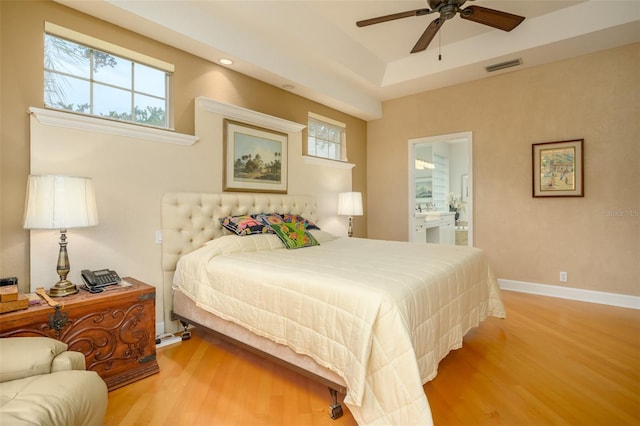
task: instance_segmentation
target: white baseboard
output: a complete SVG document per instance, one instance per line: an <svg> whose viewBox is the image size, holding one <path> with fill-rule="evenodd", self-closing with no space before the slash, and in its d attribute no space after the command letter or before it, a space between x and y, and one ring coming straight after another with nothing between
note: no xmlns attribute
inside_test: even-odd
<svg viewBox="0 0 640 426"><path fill-rule="evenodd" d="M640 309L640 297L636 296L626 295L574 288L570 288L544 284L532 283L502 279L497 279L501 289L506 290L547 296L615 306L634 309Z"/></svg>

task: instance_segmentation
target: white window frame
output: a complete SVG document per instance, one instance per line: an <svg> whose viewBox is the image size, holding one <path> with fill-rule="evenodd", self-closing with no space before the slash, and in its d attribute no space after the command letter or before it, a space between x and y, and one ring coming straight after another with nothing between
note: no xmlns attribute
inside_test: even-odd
<svg viewBox="0 0 640 426"><path fill-rule="evenodd" d="M173 117L171 81L171 76L175 71L175 65L114 44L107 42L49 22L45 21L45 35L49 35L68 40L95 50L121 57L131 61L135 64L145 65L166 73L167 77L165 80L165 115L166 119L165 126L157 126L126 120L119 120L109 117L99 115L79 112L81 114L103 119L114 120L129 123L136 125L155 127L168 130L174 130L173 125ZM75 112L47 105L45 107L68 112ZM90 83L94 84L92 80Z"/></svg>
<svg viewBox="0 0 640 426"><path fill-rule="evenodd" d="M305 146L305 152L307 156L312 157L321 158L326 160L346 162L348 161L347 157L346 124L312 112L308 112L308 126L307 143ZM340 137L340 157L339 159L311 154L309 147L310 142L309 129L312 120L317 121L332 127L340 129L341 134Z"/></svg>

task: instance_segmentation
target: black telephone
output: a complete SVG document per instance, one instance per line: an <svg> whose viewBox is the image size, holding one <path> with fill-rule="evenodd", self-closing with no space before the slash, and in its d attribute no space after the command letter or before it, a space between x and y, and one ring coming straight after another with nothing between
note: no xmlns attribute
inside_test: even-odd
<svg viewBox="0 0 640 426"><path fill-rule="evenodd" d="M82 270L81 273L82 278L86 285L89 290L103 287L119 283L121 280L119 276L115 271L107 269L100 270L93 271L87 270Z"/></svg>

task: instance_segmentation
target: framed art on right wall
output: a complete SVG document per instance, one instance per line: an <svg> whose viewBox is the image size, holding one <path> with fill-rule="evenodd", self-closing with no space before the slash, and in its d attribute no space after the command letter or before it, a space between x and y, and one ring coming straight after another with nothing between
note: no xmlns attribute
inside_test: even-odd
<svg viewBox="0 0 640 426"><path fill-rule="evenodd" d="M533 144L532 151L533 197L584 197L583 152L583 138L574 140Z"/></svg>

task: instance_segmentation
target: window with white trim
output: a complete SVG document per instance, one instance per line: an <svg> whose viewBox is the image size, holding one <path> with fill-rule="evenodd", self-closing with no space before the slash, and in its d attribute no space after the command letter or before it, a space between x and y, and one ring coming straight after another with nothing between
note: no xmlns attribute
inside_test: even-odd
<svg viewBox="0 0 640 426"><path fill-rule="evenodd" d="M169 92L170 76L173 71L172 65L50 23L45 23L44 55L44 103L46 107L105 118L163 128L171 128L169 101Z"/></svg>
<svg viewBox="0 0 640 426"><path fill-rule="evenodd" d="M341 161L347 161L346 148L346 124L309 112L308 117L308 132L307 155L312 156Z"/></svg>

